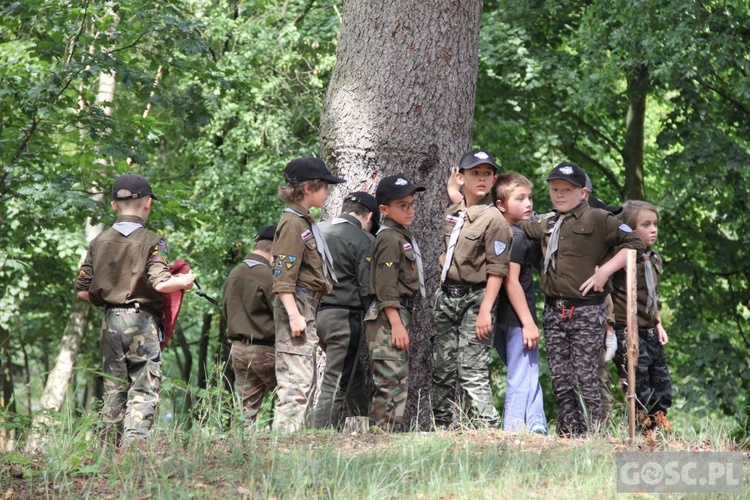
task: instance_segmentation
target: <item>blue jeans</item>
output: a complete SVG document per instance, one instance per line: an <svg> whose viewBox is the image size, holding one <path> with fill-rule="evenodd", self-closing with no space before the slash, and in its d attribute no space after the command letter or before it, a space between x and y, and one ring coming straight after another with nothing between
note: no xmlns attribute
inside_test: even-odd
<svg viewBox="0 0 750 500"><path fill-rule="evenodd" d="M541 425L546 429L547 423L544 411L542 390L539 381L539 351L538 347L532 350L525 349L523 343L523 328L497 324L495 332L494 345L501 359L507 365L507 386L504 410L503 429L509 431L530 430L535 426Z"/></svg>

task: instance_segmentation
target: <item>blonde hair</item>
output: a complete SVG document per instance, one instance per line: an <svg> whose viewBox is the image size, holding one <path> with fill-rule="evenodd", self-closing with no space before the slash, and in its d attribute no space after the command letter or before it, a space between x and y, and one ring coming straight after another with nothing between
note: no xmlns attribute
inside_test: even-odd
<svg viewBox="0 0 750 500"><path fill-rule="evenodd" d="M499 174L492 190L493 200L496 204L499 201L506 202L514 189L518 187L526 187L532 190L533 186L530 180L521 174L516 172L505 172L500 174Z"/></svg>
<svg viewBox="0 0 750 500"><path fill-rule="evenodd" d="M309 186L309 192L315 192L322 188L327 182L321 179L314 179L301 182L297 184L289 184L289 183L279 186L278 191L278 195L283 202L290 203L296 203L303 199L306 193L306 187Z"/></svg>
<svg viewBox="0 0 750 500"><path fill-rule="evenodd" d="M620 220L631 228L634 229L636 225L638 214L643 210L649 210L653 212L657 215L657 223L659 219L659 214L656 208L651 204L647 202L639 200L629 200L624 203L622 211L619 216Z"/></svg>

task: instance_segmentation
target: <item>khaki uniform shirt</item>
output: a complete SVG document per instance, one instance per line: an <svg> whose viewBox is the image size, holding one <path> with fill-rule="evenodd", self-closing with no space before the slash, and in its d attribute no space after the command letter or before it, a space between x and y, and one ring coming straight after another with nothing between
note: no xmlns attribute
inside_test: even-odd
<svg viewBox="0 0 750 500"><path fill-rule="evenodd" d="M321 306L334 306L363 310L368 303L370 266L375 238L368 232L363 231L360 221L354 216L347 214L342 214L331 220L320 223L320 229L325 239L334 262L334 269L338 282L334 284L332 293L323 297L321 301Z"/></svg>
<svg viewBox="0 0 750 500"><path fill-rule="evenodd" d="M385 217L381 228L377 235L373 255L370 277L370 293L375 295L381 309L386 307L401 308L400 297L414 299L420 292L420 286L415 253L411 243L413 233L388 217Z"/></svg>
<svg viewBox="0 0 750 500"><path fill-rule="evenodd" d="M493 204L491 195L488 195L477 204L467 208L464 200L448 208L444 217L442 231L446 249L439 258L438 270L442 270L451 233L459 218L463 216L465 220L456 243L452 261L446 277L446 283L465 285L474 285L486 282L488 275L507 277L512 239L512 232L503 215Z"/></svg>
<svg viewBox="0 0 750 500"><path fill-rule="evenodd" d="M300 205L291 203L289 207L301 213L303 217L287 212L283 213L277 227L273 244L274 257L273 276L273 285L272 289L274 293L289 292L294 293L297 286L304 287L314 292L330 293L332 289L332 279L323 275L323 264L311 228L311 224L314 220L309 211Z"/></svg>
<svg viewBox="0 0 750 500"><path fill-rule="evenodd" d="M275 338L272 296L271 290L273 281L270 263L263 257L254 253L249 253L244 259L261 263L251 267L244 261L236 266L229 274L223 290L223 308L227 324L227 337L232 340L242 337L253 339L269 340Z"/></svg>
<svg viewBox="0 0 750 500"><path fill-rule="evenodd" d="M611 290L611 285L607 283L603 292L589 291L585 298L581 294L579 287L594 274L596 266L600 266L608 260L611 251L617 252L622 248L636 249L640 255L646 248L642 239L626 225L622 224L610 213L603 210L589 207L587 201L583 200L577 207L568 214L561 227L555 270L551 265L547 272L541 272L541 289L548 298L572 299L589 298L604 298ZM551 217L542 217L535 221L521 221L518 225L530 239L542 241L544 256L548 238L558 218L557 214Z"/></svg>
<svg viewBox="0 0 750 500"><path fill-rule="evenodd" d="M645 276L644 256L637 259L636 271L637 293L637 317L638 327L645 328L654 328L658 322L658 311L661 307L658 295L658 286L663 267L662 258L655 252L651 252L649 257L651 261L657 300L656 307L651 311L647 310L648 298L648 291ZM614 274L612 278L613 291L612 296L614 305L615 329L624 329L627 325L627 271L623 269Z"/></svg>
<svg viewBox="0 0 750 500"><path fill-rule="evenodd" d="M123 215L119 217L115 224L122 223L138 224L142 226L125 236L113 227L106 230L92 240L83 264L80 268L74 284L76 291L89 291L91 303L97 306L134 304L145 305L161 311L163 306L163 301L155 286L171 277L167 264L168 254L166 242L157 234L143 227L145 221L139 217Z"/></svg>

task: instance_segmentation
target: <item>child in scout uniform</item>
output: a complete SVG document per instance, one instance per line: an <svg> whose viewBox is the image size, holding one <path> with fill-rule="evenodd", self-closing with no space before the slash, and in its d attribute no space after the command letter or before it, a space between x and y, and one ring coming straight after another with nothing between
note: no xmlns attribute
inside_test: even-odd
<svg viewBox="0 0 750 500"><path fill-rule="evenodd" d="M331 252L338 281L334 286L332 293L323 297L317 315L318 333L321 347L326 354L326 365L313 416L313 427L338 427L341 423L343 406L346 401L351 416L364 416L368 415L369 397L366 388L366 378L364 368L358 361L363 330L363 317L371 301L369 290L369 272L375 238L371 232L372 228L378 228L380 216L376 198L368 193L359 191L351 193L344 198L341 215L320 224L321 231Z"/></svg>
<svg viewBox="0 0 750 500"><path fill-rule="evenodd" d="M274 318L276 333L276 375L278 386L273 427L275 431L285 433L295 432L307 425L316 383L317 372L316 359L318 344L316 313L321 296L330 293L336 278L331 255L315 221L308 211L312 207L322 207L329 194L329 184L342 183L346 181L332 175L322 160L310 157L303 157L291 161L284 170L285 185L279 187L279 196L287 205L278 224L273 244L275 257L273 270Z"/></svg>
<svg viewBox="0 0 750 500"><path fill-rule="evenodd" d="M415 193L425 191L424 187L416 186L400 174L383 178L378 184L376 196L380 211L384 218L376 239L370 271L370 292L375 298L365 317L365 330L371 355L373 376L376 389L372 399L370 416L372 424L386 430L403 430L404 424L403 418L408 392L408 361L409 333L413 320L413 312L417 296L425 297L423 269L419 248L409 228L413 221L415 212Z"/></svg>
<svg viewBox="0 0 750 500"><path fill-rule="evenodd" d="M159 235L145 228L152 203L156 199L147 180L140 175L129 173L119 177L113 185L111 207L119 215L114 225L93 239L74 284L78 297L104 308L100 343L105 377L102 413L105 425L104 434L115 439L116 444L126 445L146 438L150 433L159 399L160 383L162 376L160 341L163 301L159 294L192 288L194 280L192 273L171 275L169 271L167 245Z"/></svg>
<svg viewBox="0 0 750 500"><path fill-rule="evenodd" d="M499 420L489 383L488 366L491 354L494 305L503 281L507 275L512 237L508 224L493 203L491 191L495 181L497 168L491 155L483 150L467 152L460 160L457 181L463 185L464 195L461 201L450 206L446 212L443 227L446 248L439 260L441 286L436 295L434 304L435 332L433 343L433 372L432 407L436 425L446 427L451 425L456 404L453 400L458 382L470 405L473 418L490 425L497 425Z"/></svg>
<svg viewBox="0 0 750 500"><path fill-rule="evenodd" d="M232 341L231 358L231 365L235 375L235 387L242 403L245 415L245 425L249 426L256 421L264 396L276 388L275 355L275 332L273 316L272 273L271 267L272 255L272 244L277 225L263 227L256 236L254 250L246 255L243 261L231 271L224 286L223 295L223 310L227 326L227 338Z"/></svg>
<svg viewBox="0 0 750 500"><path fill-rule="evenodd" d="M662 271L662 259L653 249L658 233L659 216L654 206L642 201L630 201L625 204L621 217L622 221L633 228L646 244L646 253L637 260L637 316L639 340L638 362L635 373L636 383L635 391L640 411L640 423L644 430L650 430L656 427L671 428L666 416L672 400L671 380L663 347L669 340L661 321L658 287ZM626 349L625 328L627 324L627 293L626 272L620 271L613 276L612 282L614 290L612 294L615 311L615 332L617 336L619 347L615 360L621 378L626 378Z"/></svg>
<svg viewBox="0 0 750 500"><path fill-rule="evenodd" d="M604 300L611 289L608 280L612 273L622 268L626 264L627 247L641 252L646 248L641 238L609 212L589 207L586 197L586 174L577 164L564 162L556 166L547 178L551 201L555 210L553 214L534 221L522 221L518 224L528 238L542 242L544 259L541 274L541 288L546 297L543 320L548 359L555 399L558 409L557 433L565 437L582 435L599 427L602 417L600 385L597 374L603 343L606 319ZM607 260L613 250L615 256Z"/></svg>
<svg viewBox="0 0 750 500"><path fill-rule="evenodd" d="M523 430L543 434L547 433L547 423L543 405L543 395L539 379L539 331L537 323L533 277L533 244L516 224L523 220L529 220L533 210L532 183L524 176L514 171L499 175L493 190L497 206L510 225L513 233L513 240L508 275L498 299L494 344L500 357L507 367L507 385L502 428L507 431Z"/></svg>

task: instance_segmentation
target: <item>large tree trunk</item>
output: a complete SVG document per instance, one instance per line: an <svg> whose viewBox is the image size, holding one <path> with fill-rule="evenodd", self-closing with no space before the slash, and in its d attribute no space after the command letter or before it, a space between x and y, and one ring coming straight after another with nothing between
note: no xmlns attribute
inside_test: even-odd
<svg viewBox="0 0 750 500"><path fill-rule="evenodd" d="M422 250L426 273L428 294L432 295L438 283L437 261L442 245L439 235L441 216L448 203L445 185L450 168L470 146L477 76L478 39L482 6L481 0L465 0L426 2L422 0L351 0L346 2L335 69L330 83L321 121L322 152L324 161L348 181L333 193L329 201L328 214L337 211L346 192L363 189L374 193L377 182L384 176L403 172L410 180L427 188L427 192L419 196L419 207L413 228ZM416 324L410 349L411 367L407 418L425 428L430 423L431 347L429 339L433 324L429 297L418 306Z"/></svg>
<svg viewBox="0 0 750 500"><path fill-rule="evenodd" d="M623 150L623 158L625 169L625 187L624 198L634 200L645 200L644 169L644 131L646 111L646 103L649 87L649 79L648 68L644 65L639 65L627 78L628 87L627 91L628 107L627 112L625 142Z"/></svg>

